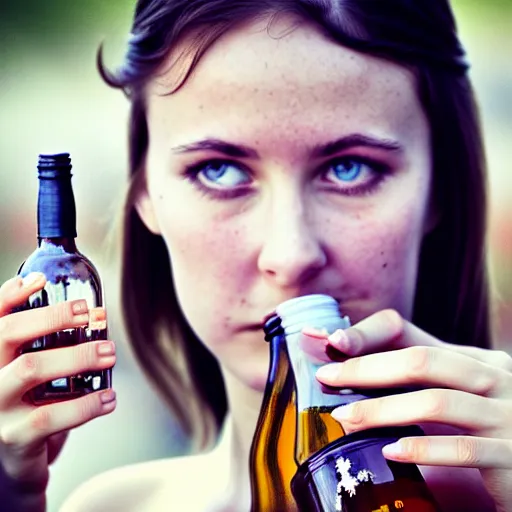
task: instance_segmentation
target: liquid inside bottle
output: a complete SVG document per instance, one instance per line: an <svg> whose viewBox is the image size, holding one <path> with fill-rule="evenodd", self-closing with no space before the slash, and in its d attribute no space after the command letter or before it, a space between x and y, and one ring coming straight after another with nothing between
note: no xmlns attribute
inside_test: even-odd
<svg viewBox="0 0 512 512"><path fill-rule="evenodd" d="M82 299L87 302L90 320L88 325L54 333L32 340L21 347L19 354L44 350L50 350L108 338L107 325L104 308L102 284L98 273L92 262L77 249L75 241L76 236L76 212L71 180L71 161L68 153L53 155L41 155L39 159L38 236L38 246L20 267L17 275L24 277L33 272L42 272L46 278L45 288L30 296L26 303L16 310L40 308L57 304L61 302ZM37 387L28 393L27 398L35 405L72 398L111 387L112 373L111 369L99 371L92 371L77 375L66 375Z"/></svg>
<svg viewBox="0 0 512 512"><path fill-rule="evenodd" d="M328 444L346 434L345 433L340 423L331 416L331 413L334 408L333 406L313 406L299 412L297 438L297 452L296 457L299 461L304 462L309 458Z"/></svg>

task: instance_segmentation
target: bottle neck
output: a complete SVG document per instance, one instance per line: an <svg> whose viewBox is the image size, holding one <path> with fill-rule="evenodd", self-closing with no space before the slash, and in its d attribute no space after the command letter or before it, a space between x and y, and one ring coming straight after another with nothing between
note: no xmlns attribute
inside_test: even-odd
<svg viewBox="0 0 512 512"><path fill-rule="evenodd" d="M316 372L322 364L312 358L302 350L300 344L301 332L304 327L312 327L318 329L324 329L331 333L340 328L346 328L351 325L348 317L341 318L338 304L333 298L323 295L311 295L290 300L279 305L276 310L281 319L285 333L289 359L293 372L297 396L297 413L315 407L326 407L340 404L340 393L332 394L326 393L316 378Z"/></svg>
<svg viewBox="0 0 512 512"><path fill-rule="evenodd" d="M37 215L39 239L73 239L77 236L76 229L76 210L74 196L71 181L71 162L68 154L47 156L41 155L38 166L39 174L39 189Z"/></svg>
<svg viewBox="0 0 512 512"><path fill-rule="evenodd" d="M296 421L293 381L292 374L289 368L285 337L278 317L273 317L264 325L265 339L270 345L270 366L261 409L251 447L250 460L250 468L252 503L251 512L261 512L269 510L291 510L294 502L291 492L290 483L297 470L294 455L295 443Z"/></svg>

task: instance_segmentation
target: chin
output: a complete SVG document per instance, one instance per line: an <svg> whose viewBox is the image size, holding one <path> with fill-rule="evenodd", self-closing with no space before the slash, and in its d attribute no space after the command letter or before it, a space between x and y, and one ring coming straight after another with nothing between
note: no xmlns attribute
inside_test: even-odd
<svg viewBox="0 0 512 512"><path fill-rule="evenodd" d="M264 392L268 376L268 363L262 364L255 364L254 362L250 362L247 366L239 366L235 371L236 376L239 381L250 389L259 393L263 393Z"/></svg>
<svg viewBox="0 0 512 512"><path fill-rule="evenodd" d="M263 393L264 392L268 376L269 369L268 362L268 358L259 358L255 361L256 357L248 358L247 364L238 366L235 371L237 379L247 387L254 391Z"/></svg>
<svg viewBox="0 0 512 512"><path fill-rule="evenodd" d="M242 354L237 354L236 360L231 353L229 360L219 358L224 377L228 380L227 385L233 384L236 387L242 386L259 393L264 393L269 371L269 355L265 349L264 354L260 351L248 351ZM268 344L265 348L268 350Z"/></svg>

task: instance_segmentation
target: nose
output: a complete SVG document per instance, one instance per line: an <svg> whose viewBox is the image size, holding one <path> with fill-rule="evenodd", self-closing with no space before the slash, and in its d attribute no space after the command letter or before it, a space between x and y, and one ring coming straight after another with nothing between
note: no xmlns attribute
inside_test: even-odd
<svg viewBox="0 0 512 512"><path fill-rule="evenodd" d="M293 204L287 205L283 203L274 206L269 210L262 247L258 260L258 267L260 272L277 285L283 288L297 288L314 278L327 265L327 256L318 235L318 228L313 218L312 211L308 211L302 202L295 200Z"/></svg>

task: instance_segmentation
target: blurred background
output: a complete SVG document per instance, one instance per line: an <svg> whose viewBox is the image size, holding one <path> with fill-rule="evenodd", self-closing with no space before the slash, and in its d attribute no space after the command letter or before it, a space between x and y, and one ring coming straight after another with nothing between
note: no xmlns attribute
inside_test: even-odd
<svg viewBox="0 0 512 512"><path fill-rule="evenodd" d="M37 187L36 166L38 153L70 151L74 164L74 185L78 214L79 248L96 263L104 279L112 338L117 340L119 357L114 376L119 406L114 414L97 420L73 432L62 455L52 468L48 512L55 512L73 489L91 476L112 467L139 461L186 453L187 443L134 362L124 339L118 311L118 263L109 243L126 186L125 178L127 165L126 143L128 103L122 94L105 86L96 72L95 57L98 46L104 41L106 62L113 67L121 60L135 2L131 0L48 0L19 0L1 3L0 16L0 283L12 277L25 257L35 248ZM512 93L512 0L451 0L472 65L471 73L480 103L490 172L490 253L495 310L496 346L512 353Z"/></svg>

